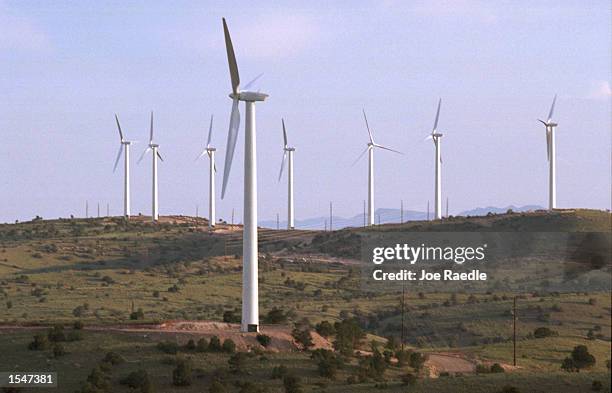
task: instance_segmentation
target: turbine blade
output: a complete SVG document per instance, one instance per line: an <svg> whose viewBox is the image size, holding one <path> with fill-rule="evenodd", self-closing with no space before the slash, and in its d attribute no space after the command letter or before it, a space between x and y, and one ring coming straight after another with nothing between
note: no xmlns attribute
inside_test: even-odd
<svg viewBox="0 0 612 393"><path fill-rule="evenodd" d="M368 151L369 147L366 147L366 148L357 158L352 164L351 167L355 165L364 155L364 154Z"/></svg>
<svg viewBox="0 0 612 393"><path fill-rule="evenodd" d="M261 73L258 75L244 86L243 89L245 90L249 90L250 87L260 78L265 74L263 73Z"/></svg>
<svg viewBox="0 0 612 393"><path fill-rule="evenodd" d="M222 187L222 193L221 197L223 200L224 197L231 168L232 161L237 141L240 123L239 102L236 97L233 101L229 127L225 159L223 180Z"/></svg>
<svg viewBox="0 0 612 393"><path fill-rule="evenodd" d="M555 95L549 112L548 118L548 122L550 123L552 119L553 114L556 102L557 97L556 93Z"/></svg>
<svg viewBox="0 0 612 393"><path fill-rule="evenodd" d="M537 119L537 120L547 127L548 126L547 122L543 121L544 120Z"/></svg>
<svg viewBox="0 0 612 393"><path fill-rule="evenodd" d="M403 153L399 151L377 144L374 144L374 146L379 148L384 149L389 151L394 152L398 154L402 154L403 156Z"/></svg>
<svg viewBox="0 0 612 393"><path fill-rule="evenodd" d="M229 68L232 86L232 90L234 94L237 94L239 90L240 79L236 60L234 51L230 35L225 18L222 18L224 31L224 35Z"/></svg>
<svg viewBox="0 0 612 393"><path fill-rule="evenodd" d="M121 142L125 141L124 140L124 137L122 131L118 118L117 114L115 114L116 123L119 131Z"/></svg>
<svg viewBox="0 0 612 393"><path fill-rule="evenodd" d="M212 134L213 119L213 115L211 115L209 131L207 141L206 148L210 147L211 138Z"/></svg>
<svg viewBox="0 0 612 393"><path fill-rule="evenodd" d="M280 182L282 175L286 158L288 152L284 151L281 163L281 165L278 180Z"/></svg>
<svg viewBox="0 0 612 393"><path fill-rule="evenodd" d="M123 144L121 144L117 154L113 169L113 171L114 173L117 167L123 151Z"/></svg>
<svg viewBox="0 0 612 393"><path fill-rule="evenodd" d="M439 119L441 104L441 99L440 97L439 101L436 114L434 125L432 131L432 135L437 129Z"/></svg>
<svg viewBox="0 0 612 393"><path fill-rule="evenodd" d="M430 140L428 139L433 139L433 135L429 134L431 135L429 135L423 139L423 141Z"/></svg>
<svg viewBox="0 0 612 393"><path fill-rule="evenodd" d="M150 143L152 143L153 139L153 111L151 111L150 128Z"/></svg>
<svg viewBox="0 0 612 393"><path fill-rule="evenodd" d="M138 165L142 160L146 154L147 153L152 149L149 147L147 147L143 152L140 157L138 161L137 160Z"/></svg>
<svg viewBox="0 0 612 393"><path fill-rule="evenodd" d="M284 140L284 147L287 147L288 145L286 130L285 126L284 119L282 119L283 134Z"/></svg>
<svg viewBox="0 0 612 393"><path fill-rule="evenodd" d="M366 125L369 136L370 143L374 143L372 134L370 130L368 122L365 111L366 110L362 109L364 117L364 118Z"/></svg>
<svg viewBox="0 0 612 393"><path fill-rule="evenodd" d="M214 171L216 174L217 171L216 162L213 166Z"/></svg>
<svg viewBox="0 0 612 393"><path fill-rule="evenodd" d="M161 155L159 151L157 151L157 156L163 163L164 161L164 160Z"/></svg>
<svg viewBox="0 0 612 393"><path fill-rule="evenodd" d="M197 161L198 160L206 154L207 154L207 150L205 149L200 153L202 154L200 154L196 157L194 161Z"/></svg>

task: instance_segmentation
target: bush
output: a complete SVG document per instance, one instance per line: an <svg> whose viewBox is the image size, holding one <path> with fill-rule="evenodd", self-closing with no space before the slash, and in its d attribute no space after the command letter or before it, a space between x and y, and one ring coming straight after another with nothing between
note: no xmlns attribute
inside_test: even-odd
<svg viewBox="0 0 612 393"><path fill-rule="evenodd" d="M506 385L498 392L501 393L520 393L519 389L513 386L507 385Z"/></svg>
<svg viewBox="0 0 612 393"><path fill-rule="evenodd" d="M286 366L282 365L278 366L275 366L272 371L271 379L281 379L288 374L288 370Z"/></svg>
<svg viewBox="0 0 612 393"><path fill-rule="evenodd" d="M417 381L417 376L411 373L408 373L402 376L402 384L406 386L413 385L415 385Z"/></svg>
<svg viewBox="0 0 612 393"><path fill-rule="evenodd" d="M212 352L220 352L222 349L221 342L219 338L220 337L214 336L212 337L211 338L208 346L208 350Z"/></svg>
<svg viewBox="0 0 612 393"><path fill-rule="evenodd" d="M491 367L490 369L491 373L504 373L505 371L505 369L498 363L494 363Z"/></svg>
<svg viewBox="0 0 612 393"><path fill-rule="evenodd" d="M324 337L328 337L334 335L335 331L334 327L331 323L326 320L315 325L315 329L317 333Z"/></svg>
<svg viewBox="0 0 612 393"><path fill-rule="evenodd" d="M262 347L267 347L270 345L271 341L271 337L267 335L263 334L258 334L256 338L260 345L264 346Z"/></svg>
<svg viewBox="0 0 612 393"><path fill-rule="evenodd" d="M107 353L106 354L102 361L108 363L112 365L117 365L122 363L126 360L120 355L112 351Z"/></svg>
<svg viewBox="0 0 612 393"><path fill-rule="evenodd" d="M30 350L44 350L48 348L49 344L49 342L47 336L42 334L36 334L38 335L34 335L33 340L28 346L29 351Z"/></svg>
<svg viewBox="0 0 612 393"><path fill-rule="evenodd" d="M73 330L69 332L66 338L66 341L72 342L75 341L79 341L83 339L83 335L81 330Z"/></svg>
<svg viewBox="0 0 612 393"><path fill-rule="evenodd" d="M302 391L301 381L299 377L292 375L286 375L283 379L283 384L285 391L285 393L301 393Z"/></svg>
<svg viewBox="0 0 612 393"><path fill-rule="evenodd" d="M48 332L48 337L49 341L54 342L61 342L66 341L66 337L64 333L64 329L63 325L59 324L55 324Z"/></svg>
<svg viewBox="0 0 612 393"><path fill-rule="evenodd" d="M226 387L221 381L215 380L215 382L214 380L209 388L209 393L227 393L228 391L228 389Z"/></svg>
<svg viewBox="0 0 612 393"><path fill-rule="evenodd" d="M173 371L172 375L172 379L173 385L178 386L187 386L191 385L192 381L192 365L190 360L181 358L182 359L177 359L177 367Z"/></svg>
<svg viewBox="0 0 612 393"><path fill-rule="evenodd" d="M73 324L73 329L78 330L82 330L84 327L84 323L80 320L75 320Z"/></svg>
<svg viewBox="0 0 612 393"><path fill-rule="evenodd" d="M314 346L310 332L308 329L303 329L303 330L296 328L292 330L292 335L296 342L302 345L302 346L304 350L308 350L310 347Z"/></svg>
<svg viewBox="0 0 612 393"><path fill-rule="evenodd" d="M224 312L223 317L223 322L230 323L240 323L241 319L240 315L236 314L235 311L234 311L229 310Z"/></svg>
<svg viewBox="0 0 612 393"><path fill-rule="evenodd" d="M235 342L231 339L225 339L222 346L222 351L228 353L234 353L236 350L236 346Z"/></svg>
<svg viewBox="0 0 612 393"><path fill-rule="evenodd" d="M231 371L235 373L242 373L244 370L248 356L246 353L242 352L238 352L238 353L233 354L228 361L229 366L230 370Z"/></svg>
<svg viewBox="0 0 612 393"><path fill-rule="evenodd" d="M593 391L599 391L603 390L603 384L601 381L597 380L593 380L592 382L591 389Z"/></svg>
<svg viewBox="0 0 612 393"><path fill-rule="evenodd" d="M185 349L189 351L192 351L196 349L197 348L196 344L193 339L190 339L185 346Z"/></svg>
<svg viewBox="0 0 612 393"><path fill-rule="evenodd" d="M590 368L595 365L596 361L594 356L588 352L588 348L583 345L577 345L573 350L570 356L564 359L562 363L561 368L566 371L571 372L575 371L578 372L582 369L586 369Z"/></svg>
<svg viewBox="0 0 612 393"><path fill-rule="evenodd" d="M334 342L334 349L342 353L343 355L348 356L352 355L354 349L365 335L357 320L353 318L354 319L345 319L340 322L336 322L334 325L334 329L336 333L336 339Z"/></svg>
<svg viewBox="0 0 612 393"><path fill-rule="evenodd" d="M208 341L204 338L202 338L198 340L196 347L196 351L199 352L205 352L207 351L209 346Z"/></svg>
<svg viewBox="0 0 612 393"><path fill-rule="evenodd" d="M409 362L410 366L416 371L419 372L422 368L427 358L426 356L420 353L416 352L412 352L410 355Z"/></svg>
<svg viewBox="0 0 612 393"><path fill-rule="evenodd" d="M334 379L337 373L337 370L341 368L343 365L342 359L335 355L332 351L324 349L317 349L312 353L311 358L317 362L318 371L320 375L327 378Z"/></svg>
<svg viewBox="0 0 612 393"><path fill-rule="evenodd" d="M557 332L546 327L539 327L534 330L533 336L536 338L544 338L549 337L558 336L558 332Z"/></svg>
<svg viewBox="0 0 612 393"><path fill-rule="evenodd" d="M65 355L66 353L66 352L62 344L60 343L58 343L54 345L53 350L53 356L56 358L58 358Z"/></svg>
<svg viewBox="0 0 612 393"><path fill-rule="evenodd" d="M277 324L286 323L288 318L286 313L281 309L275 307L271 310L270 310L264 319L264 322L270 324Z"/></svg>
<svg viewBox="0 0 612 393"><path fill-rule="evenodd" d="M110 379L106 372L105 373L99 365L91 371L87 378L87 382L94 387L98 389L98 391L107 392L110 388ZM97 390L92 390L95 391Z"/></svg>
<svg viewBox="0 0 612 393"><path fill-rule="evenodd" d="M133 320L140 320L144 319L144 313L142 309L143 308L138 308L138 310L131 313L130 315L130 319Z"/></svg>
<svg viewBox="0 0 612 393"><path fill-rule="evenodd" d="M178 346L175 342L169 341L165 341L163 342L159 342L157 345L157 349L161 351L162 352L169 354L176 354L178 351Z"/></svg>
<svg viewBox="0 0 612 393"><path fill-rule="evenodd" d="M140 369L129 374L124 378L120 380L120 383L134 389L138 390L142 393L153 393L153 385L148 374L146 370Z"/></svg>

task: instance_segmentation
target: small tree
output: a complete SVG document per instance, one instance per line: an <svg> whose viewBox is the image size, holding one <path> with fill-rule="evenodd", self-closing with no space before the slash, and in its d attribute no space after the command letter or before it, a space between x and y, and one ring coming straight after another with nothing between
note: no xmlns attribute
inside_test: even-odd
<svg viewBox="0 0 612 393"><path fill-rule="evenodd" d="M408 373L402 376L402 384L406 386L408 386L415 385L417 381L417 376L411 373Z"/></svg>
<svg viewBox="0 0 612 393"><path fill-rule="evenodd" d="M183 358L179 358L177 361L177 367L173 370L172 379L174 386L187 386L191 385L192 381L192 365L190 359Z"/></svg>
<svg viewBox="0 0 612 393"><path fill-rule="evenodd" d="M63 325L59 324L55 324L48 332L48 337L49 341L54 342L59 342L66 341L66 337L64 333L64 329Z"/></svg>
<svg viewBox="0 0 612 393"><path fill-rule="evenodd" d="M43 350L47 349L49 344L47 336L42 334L37 334L33 336L33 341L28 345L28 349L31 350Z"/></svg>
<svg viewBox="0 0 612 393"><path fill-rule="evenodd" d="M594 356L588 352L588 348L583 345L577 345L573 350L570 356L565 358L562 363L561 368L566 371L571 372L578 372L582 369L586 369L590 368L595 365L596 361Z"/></svg>
<svg viewBox="0 0 612 393"><path fill-rule="evenodd" d="M208 347L208 350L212 352L220 352L222 348L220 339L216 336L212 336L214 337L211 337Z"/></svg>
<svg viewBox="0 0 612 393"><path fill-rule="evenodd" d="M329 322L326 320L315 325L315 329L317 333L324 337L328 337L333 335L335 332L334 326Z"/></svg>
<svg viewBox="0 0 612 393"><path fill-rule="evenodd" d="M226 393L229 391L228 390L224 384L220 381L218 380L214 380L216 381L213 381L209 388L209 393Z"/></svg>
<svg viewBox="0 0 612 393"><path fill-rule="evenodd" d="M227 338L229 339L224 340L222 347L222 351L228 353L234 353L236 350L236 346L235 342L231 339Z"/></svg>
<svg viewBox="0 0 612 393"><path fill-rule="evenodd" d="M204 338L202 338L198 340L196 347L196 351L199 352L205 352L207 351L209 346L208 341Z"/></svg>
<svg viewBox="0 0 612 393"><path fill-rule="evenodd" d="M424 364L427 359L428 358L424 355L418 352L412 352L410 355L410 365L414 370L418 372L422 369Z"/></svg>
<svg viewBox="0 0 612 393"><path fill-rule="evenodd" d="M53 356L56 358L58 358L65 355L66 353L66 352L62 344L60 343L56 343L53 348Z"/></svg>
<svg viewBox="0 0 612 393"><path fill-rule="evenodd" d="M185 346L186 350L191 351L195 350L197 348L196 344L193 339L190 339Z"/></svg>
<svg viewBox="0 0 612 393"><path fill-rule="evenodd" d="M308 329L303 329L303 330L297 328L293 329L292 334L293 338L305 349L303 350L307 350L311 347L314 346L310 332Z"/></svg>
<svg viewBox="0 0 612 393"><path fill-rule="evenodd" d="M228 361L229 366L230 370L234 373L242 373L246 364L247 359L248 355L246 353L242 352L238 352L238 353L233 354Z"/></svg>
<svg viewBox="0 0 612 393"><path fill-rule="evenodd" d="M296 376L292 375L286 375L283 379L283 384L285 391L285 393L302 393L302 387L300 378Z"/></svg>

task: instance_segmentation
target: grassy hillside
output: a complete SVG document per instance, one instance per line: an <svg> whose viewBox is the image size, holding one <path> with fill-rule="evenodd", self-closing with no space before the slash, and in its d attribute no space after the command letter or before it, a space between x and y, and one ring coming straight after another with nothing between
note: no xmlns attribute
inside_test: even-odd
<svg viewBox="0 0 612 393"><path fill-rule="evenodd" d="M222 225L210 233L204 220L187 217L165 217L159 225L138 217L128 223L120 218L39 220L24 223L0 225L0 326L0 370L58 369L69 392L78 388L107 351L120 352L128 361L111 372L114 391L129 391L116 382L129 371L144 368L152 371L159 392L200 392L207 389L216 373L227 373L229 354L183 352L182 356L193 357L195 381L190 388L175 388L170 384L175 358L155 349L157 338L122 333L85 331L83 341L64 343L68 354L55 360L50 349L30 352L27 347L37 329L26 326L83 321L86 326L157 322L165 320L221 320L229 312L240 315L241 281L241 227ZM414 222L370 228L355 228L332 232L262 230L260 234L260 304L262 317L277 306L288 315L288 324L313 325L324 320L335 322L354 317L370 337L359 344L362 350L370 351L370 339L402 336L402 318L406 346L422 353L456 352L476 363L512 363L512 302L515 294L498 288L480 294L406 291L403 318L400 292L370 293L360 289L358 268L351 260L359 246L359 233L375 231L435 231L610 232L610 213L590 210L562 211L451 218L438 222ZM420 378L410 392L497 392L504 384L518 387L521 392L534 391L582 392L589 389L593 379L609 380L611 306L609 292L549 293L521 293L517 301L518 369L501 374L462 375L436 378ZM306 352L262 353L246 361L250 378L271 391L282 391L282 381L269 378L273 366L284 365L301 376L305 391L371 391L375 385L393 392L406 391L400 377L414 369L392 366L385 372L385 383L372 381L347 385L346 379L357 374L359 359L351 357L333 380L318 375L317 365ZM575 345L586 345L598 361L587 373L562 373L559 366ZM534 339L533 332L542 326L554 330L554 337ZM231 373L224 378L235 383L245 379ZM130 319L130 314L139 309L144 313L135 320ZM230 384L231 391L239 391L239 386ZM173 338L183 344L184 338L179 335Z"/></svg>

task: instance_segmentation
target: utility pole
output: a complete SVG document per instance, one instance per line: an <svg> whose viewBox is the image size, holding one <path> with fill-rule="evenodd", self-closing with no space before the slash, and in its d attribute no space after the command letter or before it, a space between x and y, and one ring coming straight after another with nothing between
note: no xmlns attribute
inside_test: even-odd
<svg viewBox="0 0 612 393"><path fill-rule="evenodd" d="M329 220L330 226L329 224L330 230L331 231L333 231L333 205L331 201L330 202L330 216Z"/></svg>
<svg viewBox="0 0 612 393"><path fill-rule="evenodd" d="M234 225L234 208L232 208L231 224L233 228Z"/></svg>
<svg viewBox="0 0 612 393"><path fill-rule="evenodd" d="M327 231L327 219L325 219L324 222L324 231Z"/></svg>
<svg viewBox="0 0 612 393"><path fill-rule="evenodd" d="M88 211L88 202L86 199L86 218L89 218Z"/></svg>
<svg viewBox="0 0 612 393"><path fill-rule="evenodd" d="M401 200L400 213L400 224L403 224L403 200Z"/></svg>
<svg viewBox="0 0 612 393"><path fill-rule="evenodd" d="M514 296L513 305L513 366L516 366L516 331L517 311L517 306L516 308L517 300L517 296Z"/></svg>
<svg viewBox="0 0 612 393"><path fill-rule="evenodd" d="M401 347L402 353L404 350L404 343L405 339L404 334L405 328L404 330L405 303L405 280L402 284L402 289L401 310Z"/></svg>
<svg viewBox="0 0 612 393"><path fill-rule="evenodd" d="M276 216L277 226L277 230L281 229L280 228L279 215L277 212Z"/></svg>
<svg viewBox="0 0 612 393"><path fill-rule="evenodd" d="M199 205L196 204L196 219L199 218Z"/></svg>
<svg viewBox="0 0 612 393"><path fill-rule="evenodd" d="M380 213L377 214L378 218L378 225L382 224L381 223L381 218Z"/></svg>
<svg viewBox="0 0 612 393"><path fill-rule="evenodd" d="M100 218L100 205L98 201L97 206L97 217Z"/></svg>
<svg viewBox="0 0 612 393"><path fill-rule="evenodd" d="M429 221L430 217L429 219L429 214L430 210L429 201L427 203L427 221Z"/></svg>

